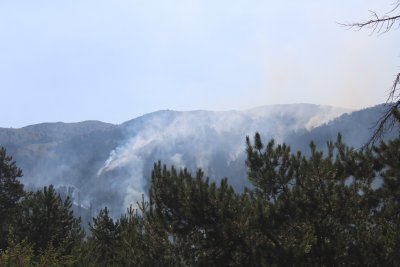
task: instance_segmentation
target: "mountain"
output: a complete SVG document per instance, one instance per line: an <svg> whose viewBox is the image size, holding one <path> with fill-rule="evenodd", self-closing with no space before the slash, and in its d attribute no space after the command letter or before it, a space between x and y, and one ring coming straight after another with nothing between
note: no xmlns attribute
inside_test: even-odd
<svg viewBox="0 0 400 267"><path fill-rule="evenodd" d="M72 196L78 206L95 211L107 205L116 216L123 211L131 204L135 204L147 192L150 173L154 162L160 160L164 163L187 168L194 171L200 166L212 180L218 180L226 176L237 190L241 190L247 185L245 163L245 137L260 132L265 142L272 138L279 142L286 142L292 145L294 149L306 150L309 143L313 138L321 146L329 139L335 139L338 131L342 132L344 139L357 146L368 140L371 132L370 128L379 116L383 107L379 106L350 113L347 109L307 104L265 106L243 111L230 111L218 112L201 110L185 112L166 110L147 114L119 125L110 124L94 121L88 121L77 123L51 123L39 124L16 129L0 128L0 145L4 146L24 172L23 182L31 189L52 183L66 194Z"/></svg>
<svg viewBox="0 0 400 267"><path fill-rule="evenodd" d="M293 150L307 151L309 143L312 141L321 149L326 148L326 144L327 140L336 140L338 133L342 134L342 138L345 143L358 149L364 146L372 136L376 128L376 124L382 115L387 111L387 107L384 105L378 105L376 106L367 108L349 113L346 113L309 131L305 130L300 131L291 134L286 137L285 142L289 143ZM389 140L399 136L399 132L392 130L383 137L384 140Z"/></svg>

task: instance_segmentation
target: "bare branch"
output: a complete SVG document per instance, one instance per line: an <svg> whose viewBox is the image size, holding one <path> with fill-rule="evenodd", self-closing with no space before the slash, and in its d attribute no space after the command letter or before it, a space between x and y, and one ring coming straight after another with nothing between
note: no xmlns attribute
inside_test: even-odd
<svg viewBox="0 0 400 267"><path fill-rule="evenodd" d="M391 30L392 28L400 26L400 15L392 16L385 15L381 16L379 16L376 12L372 11L370 11L372 19L366 21L347 24L340 24L343 26L347 27L351 29L356 28L354 29L360 30L364 28L372 29L372 33L385 33Z"/></svg>
<svg viewBox="0 0 400 267"><path fill-rule="evenodd" d="M366 145L374 144L380 139L382 138L384 134L392 130L396 123L400 123L396 117L395 114L400 111L400 95L399 91L400 81L400 72L396 76L395 80L389 93L388 100L387 98L386 105L388 107L381 117L379 119L373 128L375 129L373 135L367 143Z"/></svg>
<svg viewBox="0 0 400 267"><path fill-rule="evenodd" d="M398 89L398 87L400 84L400 73L398 73L390 91L389 96L387 100L387 102L391 102L400 100L400 93L396 95L395 95Z"/></svg>
<svg viewBox="0 0 400 267"><path fill-rule="evenodd" d="M373 144L377 141L382 138L384 134L392 130L395 125L400 122L399 116L400 108L400 73L398 73L390 89L386 103L387 108L386 110L375 124L373 136L370 139L365 146ZM380 16L374 11L370 11L371 15L370 19L362 22L346 24L341 24L341 25L349 28L358 30L365 29L371 29L371 34L377 33L381 34L386 33L391 30L400 27L400 14L393 14L396 10L400 9L400 0L399 0L392 4L394 7L384 15Z"/></svg>
<svg viewBox="0 0 400 267"><path fill-rule="evenodd" d="M388 14L393 13L398 7L399 9L400 3L400 1L396 1L398 2L393 3L394 8L387 13Z"/></svg>

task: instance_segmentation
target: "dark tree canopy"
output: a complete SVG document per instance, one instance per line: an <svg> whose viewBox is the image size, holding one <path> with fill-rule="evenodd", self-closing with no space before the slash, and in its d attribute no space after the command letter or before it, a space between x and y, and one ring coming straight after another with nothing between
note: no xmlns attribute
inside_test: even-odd
<svg viewBox="0 0 400 267"><path fill-rule="evenodd" d="M79 220L73 217L70 199L62 200L51 185L37 192L25 193L25 197L16 201L20 212L13 221L8 221L7 248L0 249L0 266L201 266L400 266L400 260L400 146L399 138L379 145L356 150L343 144L340 134L335 142L328 142L326 152L319 151L314 144L310 143L310 152L307 157L300 152L293 153L289 146L271 141L264 145L262 141L259 133L253 139L247 138L247 159L248 177L253 187L235 193L226 177L217 182L210 182L199 169L193 176L187 169L178 170L156 162L151 175L148 202L144 198L137 208L130 207L119 219L111 218L107 208L101 210L90 225L91 234L83 241ZM8 157L4 168L12 170L8 177L16 177L22 173Z"/></svg>
<svg viewBox="0 0 400 267"><path fill-rule="evenodd" d="M21 236L21 240L25 238L33 244L35 251L44 250L50 246L57 249L61 248L65 254L71 253L75 246L80 243L83 237L83 233L80 224L80 219L75 218L72 211L72 204L69 198L63 201L52 185L45 187L41 190L30 194L22 203L23 213L19 221L21 225L17 229Z"/></svg>
<svg viewBox="0 0 400 267"><path fill-rule="evenodd" d="M5 149L2 146L0 149L0 249L5 247L7 239L6 238L11 223L15 223L15 219L18 218L20 206L20 201L24 195L23 186L18 179L18 178L22 177L22 170L17 167L11 156L8 156Z"/></svg>

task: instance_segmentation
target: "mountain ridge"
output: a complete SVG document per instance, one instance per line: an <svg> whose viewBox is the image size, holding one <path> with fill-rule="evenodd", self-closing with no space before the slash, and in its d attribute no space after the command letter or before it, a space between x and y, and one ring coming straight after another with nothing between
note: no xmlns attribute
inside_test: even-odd
<svg viewBox="0 0 400 267"><path fill-rule="evenodd" d="M255 132L260 132L265 142L273 138L278 142L286 142L296 150L307 151L310 139L316 139L318 145L323 146L327 140L336 138L335 128L342 129L346 141L346 136L357 137L357 142L369 134L367 129L363 130L359 125L365 125L372 121L381 110L381 106L373 107L367 110L348 113L344 109L310 104L287 105L263 106L241 111L208 111L204 110L184 111L162 110L146 114L120 124L112 124L93 121L72 124L54 123L28 126L27 135L32 134L32 140L19 136L18 142L9 142L15 140L5 136L4 128L0 128L0 144L6 148L24 171L23 182L33 188L49 184L61 187L67 185L73 186L80 193L82 205L92 206L96 209L107 206L117 213L138 200L147 192L150 172L154 162L160 160L164 163L178 167L186 167L194 172L200 166L210 178L217 181L226 176L237 191L248 185L245 164L245 136L253 136ZM42 129L38 133L34 131L43 126L57 129L44 134L51 135L38 138L46 131ZM85 126L75 132L70 130L79 126ZM352 120L357 120L357 129L353 128L356 123ZM67 129L64 133L61 129Z"/></svg>

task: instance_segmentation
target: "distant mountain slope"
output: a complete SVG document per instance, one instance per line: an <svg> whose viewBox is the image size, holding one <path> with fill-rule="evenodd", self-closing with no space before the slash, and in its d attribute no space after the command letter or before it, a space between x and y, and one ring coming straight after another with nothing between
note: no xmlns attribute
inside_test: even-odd
<svg viewBox="0 0 400 267"><path fill-rule="evenodd" d="M267 138L274 138L280 141L284 141L287 134L311 127L328 121L346 111L342 109L331 107L303 104L295 105L279 105L260 107L243 111L226 111L222 112L202 111L179 112L175 111L161 111L149 114L123 124L127 137L125 144L115 149L98 173L100 179L104 179L104 182L111 181L122 173L131 179L120 179L114 186L123 188L129 192L124 199L125 206L139 198L143 192L147 190L147 180L142 177L148 177L153 163L158 160L180 167L185 166L192 170L201 167L211 178L218 179L228 175L231 183L237 188L242 188L246 181L245 174L243 153L245 149L244 143L246 135L252 135L258 130Z"/></svg>
<svg viewBox="0 0 400 267"><path fill-rule="evenodd" d="M0 128L0 139L2 144L9 144L17 147L29 144L49 143L52 142L63 141L76 136L88 134L95 132L108 130L114 126L110 124L97 121L83 121L85 122L73 123L64 123L60 122L54 123L44 123L28 126L21 128Z"/></svg>
<svg viewBox="0 0 400 267"><path fill-rule="evenodd" d="M23 170L24 174L24 182L29 186L35 187L52 183L60 186L59 177L68 177L75 176L79 179L85 172L85 168L92 168L89 166L82 167L89 162L95 162L99 160L103 160L107 158L110 150L118 145L117 140L121 139L119 133L119 129L114 125L96 121L87 121L76 123L46 123L34 125L16 129L8 128L0 128L0 145L6 147L8 152Z"/></svg>
<svg viewBox="0 0 400 267"><path fill-rule="evenodd" d="M147 190L150 171L154 162L160 160L165 163L188 168L192 171L201 166L212 180L227 176L232 185L239 190L247 183L244 163L245 141L246 135L253 136L256 131L261 133L265 142L274 137L278 142L288 141L309 143L308 138L318 133L324 140L327 130L321 130L319 126L349 111L345 109L307 104L265 106L243 111L227 111L223 112L201 111L180 112L176 111L160 111L148 114L119 125L114 125L91 121L73 124L56 123L52 124L40 124L17 129L0 128L0 145L4 146L24 171L24 183L31 187L42 186L51 183L57 186L68 186L75 189L75 194L79 194L79 203L86 207L91 204L95 210L107 205L116 214L125 210L128 205L137 201ZM365 131L359 128L348 129L349 136L355 131ZM350 122L354 115L348 115Z"/></svg>
<svg viewBox="0 0 400 267"><path fill-rule="evenodd" d="M305 130L290 134L286 137L285 142L290 143L294 151L295 150L308 151L308 145L312 140L319 148L325 148L327 140L336 140L338 133L340 133L344 142L356 148L360 148L366 144L373 134L377 122L387 108L383 105L378 105L376 106L367 108L349 113L346 113L309 131ZM384 140L389 140L394 138L399 135L398 131L394 130L382 136Z"/></svg>

